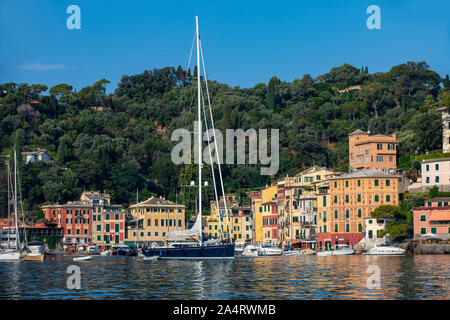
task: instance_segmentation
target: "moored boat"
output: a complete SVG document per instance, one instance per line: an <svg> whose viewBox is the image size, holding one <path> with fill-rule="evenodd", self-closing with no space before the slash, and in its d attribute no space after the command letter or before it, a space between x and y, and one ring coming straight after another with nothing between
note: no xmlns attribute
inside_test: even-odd
<svg viewBox="0 0 450 320"><path fill-rule="evenodd" d="M261 256L278 256L282 255L283 251L281 248L276 247L272 245L264 245L261 249L260 247L259 254Z"/></svg>
<svg viewBox="0 0 450 320"><path fill-rule="evenodd" d="M332 253L332 255L351 255L355 254L355 250L348 248L350 247L346 244L338 244L337 246L336 244L335 250L331 251Z"/></svg>
<svg viewBox="0 0 450 320"><path fill-rule="evenodd" d="M244 249L241 255L243 257L257 257L260 249L261 248L253 245L247 245Z"/></svg>
<svg viewBox="0 0 450 320"><path fill-rule="evenodd" d="M369 249L366 253L363 253L363 255L369 255L388 256L399 256L404 255L405 251L404 249L392 246L385 244L378 246L377 247L374 243L374 248Z"/></svg>
<svg viewBox="0 0 450 320"><path fill-rule="evenodd" d="M73 258L73 261L90 261L92 258L92 256L80 256L82 257L77 257Z"/></svg>

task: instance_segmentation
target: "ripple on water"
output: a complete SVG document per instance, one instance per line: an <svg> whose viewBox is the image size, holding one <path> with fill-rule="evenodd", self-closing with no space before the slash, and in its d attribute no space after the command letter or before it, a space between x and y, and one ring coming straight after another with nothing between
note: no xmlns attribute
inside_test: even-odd
<svg viewBox="0 0 450 320"><path fill-rule="evenodd" d="M374 257L355 255L354 256L326 257L307 256L263 257L225 261L147 261L135 258L111 257L95 257L91 262L75 263L69 258L58 258L40 263L22 261L14 263L0 262L0 298L5 299L446 299L450 298L449 274L450 256ZM81 268L81 290L69 290L66 285L68 275L65 270L74 263ZM380 289L367 289L368 267L375 265L380 269Z"/></svg>

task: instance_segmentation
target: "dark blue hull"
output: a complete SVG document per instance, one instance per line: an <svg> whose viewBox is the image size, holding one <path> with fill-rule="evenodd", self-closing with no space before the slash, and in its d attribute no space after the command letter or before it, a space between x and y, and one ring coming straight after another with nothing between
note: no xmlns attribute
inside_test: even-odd
<svg viewBox="0 0 450 320"><path fill-rule="evenodd" d="M158 256L162 259L187 259L185 260L194 259L234 259L234 244L227 244L225 245L204 246L192 247L166 248L146 248L142 250L143 255L147 257Z"/></svg>

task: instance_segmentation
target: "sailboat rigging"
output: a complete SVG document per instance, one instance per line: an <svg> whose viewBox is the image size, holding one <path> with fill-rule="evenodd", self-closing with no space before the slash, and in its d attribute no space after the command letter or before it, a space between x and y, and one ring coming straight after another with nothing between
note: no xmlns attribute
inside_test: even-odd
<svg viewBox="0 0 450 320"><path fill-rule="evenodd" d="M167 233L167 239L175 238L198 237L197 243L175 242L166 247L156 248L147 247L142 250L144 255L148 257L154 256L158 256L162 259L233 259L235 249L230 232L230 224L226 202L219 158L216 152L220 182L225 205L225 211L227 219L227 227L229 238L229 243L224 242L217 244L212 244L207 242L203 242L202 225L202 162L202 102L205 121L206 133L209 139L208 121L206 117L205 104L203 100L201 80L201 72L200 55L202 57L204 77L212 127L214 133L214 123L212 115L206 72L200 40L199 31L198 16L196 16L196 34L195 34L197 54L197 113L198 163L198 190L197 215L196 220L192 228L187 230L177 230ZM213 167L212 172L217 208L220 214L218 195ZM212 167L213 166L211 148L209 146L209 155ZM216 151L217 149L217 144L215 135L213 134Z"/></svg>

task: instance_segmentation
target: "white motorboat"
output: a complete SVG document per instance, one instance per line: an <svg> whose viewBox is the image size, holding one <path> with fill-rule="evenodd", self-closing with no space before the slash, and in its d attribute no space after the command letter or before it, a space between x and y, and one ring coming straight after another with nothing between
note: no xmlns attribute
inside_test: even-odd
<svg viewBox="0 0 450 320"><path fill-rule="evenodd" d="M235 242L235 256L241 256L245 248L245 242Z"/></svg>
<svg viewBox="0 0 450 320"><path fill-rule="evenodd" d="M283 251L282 249L271 245L264 245L259 251L259 255L262 256L278 256L282 255Z"/></svg>
<svg viewBox="0 0 450 320"><path fill-rule="evenodd" d="M75 261L90 261L92 258L92 256L83 256L81 257L76 257L72 260Z"/></svg>
<svg viewBox="0 0 450 320"><path fill-rule="evenodd" d="M405 251L404 249L387 245L388 244L384 244L377 247L374 243L374 248L369 249L364 255L368 255L395 256L399 256L404 255Z"/></svg>
<svg viewBox="0 0 450 320"><path fill-rule="evenodd" d="M41 254L45 253L45 245L43 242L34 240L27 243L27 246L26 246L30 253L35 254Z"/></svg>
<svg viewBox="0 0 450 320"><path fill-rule="evenodd" d="M286 256L295 255L303 255L306 250L284 250L282 254Z"/></svg>
<svg viewBox="0 0 450 320"><path fill-rule="evenodd" d="M247 245L242 252L241 256L244 257L257 257L259 252L260 248L253 245Z"/></svg>
<svg viewBox="0 0 450 320"><path fill-rule="evenodd" d="M144 256L143 260L153 260L151 261L155 260L158 260L159 258L159 256Z"/></svg>
<svg viewBox="0 0 450 320"><path fill-rule="evenodd" d="M332 255L353 255L355 252L355 250L348 248L350 247L346 244L338 244L337 246L336 244L336 249L332 251Z"/></svg>
<svg viewBox="0 0 450 320"><path fill-rule="evenodd" d="M22 254L18 251L14 249L6 249L0 251L0 261L6 261L19 260L21 255Z"/></svg>
<svg viewBox="0 0 450 320"><path fill-rule="evenodd" d="M318 251L316 254L318 256L330 256L332 255L332 251L330 250L326 250L322 251Z"/></svg>
<svg viewBox="0 0 450 320"><path fill-rule="evenodd" d="M112 252L110 251L112 250L107 250L103 251L99 254L102 256L110 256Z"/></svg>

